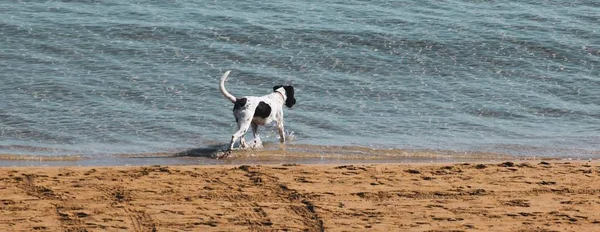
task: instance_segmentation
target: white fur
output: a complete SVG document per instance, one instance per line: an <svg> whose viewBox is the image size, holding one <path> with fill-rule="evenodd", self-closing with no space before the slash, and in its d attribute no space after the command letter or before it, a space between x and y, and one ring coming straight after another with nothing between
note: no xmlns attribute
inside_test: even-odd
<svg viewBox="0 0 600 232"><path fill-rule="evenodd" d="M254 143L251 148L263 147L258 134L258 126L268 124L274 121L276 122L280 138L281 143L285 143L285 136L283 118L283 106L287 98L285 90L282 86L273 93L258 97L254 96L246 96L247 101L245 105L233 112L235 118L236 118L238 129L232 136L228 150L232 150L235 142L239 139L240 141L240 148L245 149L250 147L245 141L244 135L251 126L254 138ZM221 78L219 88L224 97L233 103L236 103L237 98L228 92L225 88L224 84L230 72L231 71L226 71ZM254 117L256 108L261 101L267 103L271 108L271 112L269 116L265 118L259 117Z"/></svg>

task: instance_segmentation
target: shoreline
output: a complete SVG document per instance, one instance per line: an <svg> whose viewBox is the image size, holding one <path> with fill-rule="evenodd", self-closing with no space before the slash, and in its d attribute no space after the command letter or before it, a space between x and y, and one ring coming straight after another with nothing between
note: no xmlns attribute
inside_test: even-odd
<svg viewBox="0 0 600 232"><path fill-rule="evenodd" d="M255 164L278 164L287 163L310 164L379 163L433 163L456 162L487 162L525 160L591 160L580 157L571 157L517 156L499 153L470 151L431 150L387 149L379 149L356 146L326 146L297 144L282 146L275 144L267 144L264 149L254 150L237 150L229 157L225 159L216 159L223 151L220 145L197 148L145 153L135 153L92 155L79 154L67 155L38 155L16 154L0 154L0 167L39 166L84 166L88 167L101 166L133 166L156 165L232 165Z"/></svg>
<svg viewBox="0 0 600 232"><path fill-rule="evenodd" d="M133 231L195 230L216 231L308 230L312 231L413 230L478 231L547 230L591 231L600 225L600 172L600 161L533 160L529 161L414 163L297 164L293 163L249 165L174 165L90 167L0 167L0 215L0 230L47 231L65 230L110 231L122 230Z"/></svg>

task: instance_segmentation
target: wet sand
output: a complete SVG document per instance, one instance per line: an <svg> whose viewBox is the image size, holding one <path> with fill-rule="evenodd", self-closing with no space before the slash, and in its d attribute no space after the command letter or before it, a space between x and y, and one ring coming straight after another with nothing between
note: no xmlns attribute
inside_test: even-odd
<svg viewBox="0 0 600 232"><path fill-rule="evenodd" d="M322 165L292 164L266 165L210 165L110 167L0 167L0 231L263 231L268 230L353 231L520 231L593 231L600 228L600 161L535 161L524 161L484 163L380 164Z"/></svg>

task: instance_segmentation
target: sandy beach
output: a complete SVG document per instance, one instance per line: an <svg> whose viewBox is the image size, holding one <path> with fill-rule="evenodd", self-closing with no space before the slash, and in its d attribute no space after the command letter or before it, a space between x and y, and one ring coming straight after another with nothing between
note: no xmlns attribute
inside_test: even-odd
<svg viewBox="0 0 600 232"><path fill-rule="evenodd" d="M270 230L285 231L573 231L592 231L600 228L600 161L540 161L485 163L379 164L324 165L288 164L273 165L159 166L112 167L0 167L0 231L266 231Z"/></svg>

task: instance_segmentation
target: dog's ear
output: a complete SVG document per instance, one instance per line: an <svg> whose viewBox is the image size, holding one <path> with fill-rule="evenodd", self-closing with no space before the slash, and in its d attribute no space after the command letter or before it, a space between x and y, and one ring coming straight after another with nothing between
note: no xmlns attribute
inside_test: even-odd
<svg viewBox="0 0 600 232"><path fill-rule="evenodd" d="M273 92L276 92L276 90L284 86L282 85L278 85L273 87Z"/></svg>
<svg viewBox="0 0 600 232"><path fill-rule="evenodd" d="M285 105L290 108L294 105L295 105L296 101L295 97L294 96L294 90L293 86L289 85L291 86L283 86L286 92L286 101Z"/></svg>

